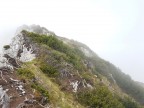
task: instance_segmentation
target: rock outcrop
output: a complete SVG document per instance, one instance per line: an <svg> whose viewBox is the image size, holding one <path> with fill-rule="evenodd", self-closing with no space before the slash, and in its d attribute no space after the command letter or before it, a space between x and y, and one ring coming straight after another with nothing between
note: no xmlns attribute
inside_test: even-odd
<svg viewBox="0 0 144 108"><path fill-rule="evenodd" d="M23 82L19 80L15 79L16 78L17 78L14 72L16 68L17 68L21 65L18 63L22 62L26 62L31 61L34 59L35 59L35 54L33 52L33 47L27 40L26 42L26 38L20 31L19 33L17 32L16 36L13 38L11 43L3 48L3 52L0 56L0 90L0 106L3 108L11 108L15 106L16 107L15 105L11 105L12 98L16 97L21 99L20 100L22 101L22 98L19 97L23 96L27 96L25 91ZM18 105L20 101L16 101L17 105ZM14 95L15 93L15 97Z"/></svg>

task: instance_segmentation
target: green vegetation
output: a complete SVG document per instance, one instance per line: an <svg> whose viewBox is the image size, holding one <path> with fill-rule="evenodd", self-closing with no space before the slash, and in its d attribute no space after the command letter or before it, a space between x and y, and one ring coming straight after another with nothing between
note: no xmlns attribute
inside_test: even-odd
<svg viewBox="0 0 144 108"><path fill-rule="evenodd" d="M35 79L35 75L32 71L31 69L27 68L21 68L17 69L17 74L20 75L21 78L24 78L24 80L31 80L31 83L30 81L29 83L33 89L36 89L42 96L46 97L45 103L46 101L46 103L49 102L49 94L47 90L42 86L38 83L35 81L37 80L33 81L32 80Z"/></svg>
<svg viewBox="0 0 144 108"><path fill-rule="evenodd" d="M48 75L41 71L40 66L41 66L41 62L38 60L34 60L31 62L24 63L26 64L22 66L24 69L26 68L31 71L34 75L35 77L36 75L36 79L35 81L37 82L32 82L31 85L32 88L36 89L36 93L34 95L39 98L38 99L38 101L40 96L41 98L41 95L45 97L47 97L47 102L49 102L49 104L50 104L52 108L60 107L61 108L75 108L76 105L79 108L84 108L83 106L76 101L75 100L75 99L72 94L63 92L62 90L61 92L59 85L55 83L56 82L50 79L55 79L48 76Z"/></svg>
<svg viewBox="0 0 144 108"><path fill-rule="evenodd" d="M29 79L33 79L34 77L34 75L29 69L25 68L20 68L16 70L18 71L17 72L20 76L25 77Z"/></svg>
<svg viewBox="0 0 144 108"><path fill-rule="evenodd" d="M5 45L3 48L6 50L8 50L10 47L10 45Z"/></svg>
<svg viewBox="0 0 144 108"><path fill-rule="evenodd" d="M23 31L24 34L29 37L33 42L38 43L39 49L39 57L34 61L28 64L29 68L17 69L18 74L22 75L29 78L34 78L32 77L36 76L43 81L35 83L31 86L38 91L44 96L48 98L52 104L56 104L62 108L66 108L75 107L77 103L79 106L83 106L91 108L140 108L139 104L134 101L130 98L124 98L120 95L116 96L115 94L118 93L114 87L112 92L108 88L118 85L120 90L121 94L127 93L128 95L133 97L142 104L144 104L144 90L139 86L127 75L123 73L117 68L110 63L98 57L99 56L86 57L79 48L80 48L79 43L76 45L68 45L64 43L60 40L54 35L41 35L31 32ZM87 83L93 86L94 89L90 90L83 87L82 83L80 83L79 92L74 95L71 93L72 89L69 82L71 80L83 80ZM90 68L87 68L89 64L84 64L85 60L88 63L92 64ZM61 91L60 87L64 87L66 88L65 91ZM93 76L96 74L99 76L97 77ZM112 77L114 78L116 82L113 81ZM107 84L104 84L105 79ZM63 77L61 78L60 73ZM42 86L38 85L41 84ZM59 83L56 82L59 81Z"/></svg>
<svg viewBox="0 0 144 108"><path fill-rule="evenodd" d="M135 100L141 103L142 104L144 104L144 89L130 78L130 76L126 75L125 74L118 71L114 74L115 80L116 78L117 83L123 90L124 91L128 94L135 98Z"/></svg>
<svg viewBox="0 0 144 108"><path fill-rule="evenodd" d="M140 105L128 97L123 98L125 99L121 99L121 103L123 104L125 108L143 108L141 107L140 106Z"/></svg>
<svg viewBox="0 0 144 108"><path fill-rule="evenodd" d="M45 88L41 86L41 85L37 83L34 83L30 86L35 89L39 92L45 97L46 97L46 103L50 101L49 98L49 93L46 89L45 91Z"/></svg>
<svg viewBox="0 0 144 108"><path fill-rule="evenodd" d="M21 32L25 34L28 36L35 42L46 45L52 48L53 49L65 54L66 54L67 58L68 58L67 60L68 62L73 64L75 67L76 68L79 70L83 69L82 65L81 64L81 56L78 54L82 54L79 52L81 51L76 48L74 49L65 44L60 40L55 37L57 36L48 35L50 36L44 35L40 35L35 33L24 31Z"/></svg>
<svg viewBox="0 0 144 108"><path fill-rule="evenodd" d="M40 67L41 71L48 75L50 77L55 77L59 76L59 72L53 67L45 64L42 64Z"/></svg>
<svg viewBox="0 0 144 108"><path fill-rule="evenodd" d="M97 88L92 90L86 89L83 90L77 93L77 100L82 104L88 107L89 105L89 108L141 108L143 107L139 107L141 106L133 100L131 98L127 97L122 98L118 96L113 94L105 87L100 87L100 86Z"/></svg>
<svg viewBox="0 0 144 108"><path fill-rule="evenodd" d="M53 51L52 53L52 57L58 61L59 61L63 60L68 61L68 56L67 58L66 54L56 51Z"/></svg>
<svg viewBox="0 0 144 108"><path fill-rule="evenodd" d="M111 73L114 79L115 79L116 83L123 91L124 92L131 96L138 102L139 102L139 103L144 105L144 89L134 81L133 81L129 75L127 75L124 73L119 69L112 64L104 60L97 57L93 57L95 58L89 58L89 59L94 65L94 71L92 72L97 73L99 73L104 76L110 81L108 82L114 83L111 77L110 76Z"/></svg>
<svg viewBox="0 0 144 108"><path fill-rule="evenodd" d="M92 90L85 90L81 91L77 94L78 100L78 101L86 106L89 106L89 108L124 108L124 107L116 98L116 96L115 98L111 92L110 94L110 91L104 87L102 87Z"/></svg>

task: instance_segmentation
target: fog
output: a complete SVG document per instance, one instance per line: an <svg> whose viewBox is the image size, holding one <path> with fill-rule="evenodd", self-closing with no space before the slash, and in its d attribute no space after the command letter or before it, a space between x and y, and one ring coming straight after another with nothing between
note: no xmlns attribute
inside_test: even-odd
<svg viewBox="0 0 144 108"><path fill-rule="evenodd" d="M1 15L0 20L0 35L1 39L0 43L0 47L2 50L3 45L8 44L14 35L17 28L18 27L24 24L30 25L33 24L38 24L45 27L50 30L55 32L57 35L62 36L82 42L89 46L93 50L101 57L109 61L114 64L118 67L125 73L129 74L133 79L139 81L144 82L144 77L143 79L144 74L143 70L144 58L144 19L144 0L60 0L30 0L32 1L24 0L25 1L15 0L11 1L7 0L2 0L0 4L0 11Z"/></svg>

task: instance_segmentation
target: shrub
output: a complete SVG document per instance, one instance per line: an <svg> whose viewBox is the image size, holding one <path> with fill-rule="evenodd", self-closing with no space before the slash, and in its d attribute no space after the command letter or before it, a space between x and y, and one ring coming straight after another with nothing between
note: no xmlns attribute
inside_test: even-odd
<svg viewBox="0 0 144 108"><path fill-rule="evenodd" d="M122 104L112 95L112 92L111 94L109 90L108 92L108 89L104 87L102 87L95 89L91 90L87 90L81 91L77 94L78 100L80 103L86 106L89 106L91 108L124 108Z"/></svg>
<svg viewBox="0 0 144 108"><path fill-rule="evenodd" d="M48 75L48 76L52 77L56 77L60 74L59 73L54 67L44 64L43 63L40 67L41 71Z"/></svg>
<svg viewBox="0 0 144 108"><path fill-rule="evenodd" d="M40 35L35 33L24 31L21 32L25 34L29 37L35 42L46 45L52 48L53 49L65 54L66 54L67 58L68 58L67 61L68 62L74 65L74 67L78 69L79 70L83 69L82 68L81 62L80 62L81 60L79 55L81 54L79 50L78 52L78 49L74 49L63 43L64 42L56 38L58 37L51 35L48 36L46 35Z"/></svg>
<svg viewBox="0 0 144 108"><path fill-rule="evenodd" d="M3 48L6 50L8 50L10 47L10 45L5 45Z"/></svg>
<svg viewBox="0 0 144 108"><path fill-rule="evenodd" d="M130 98L128 97L123 98L125 99L121 99L121 101L125 108L141 108L140 105Z"/></svg>

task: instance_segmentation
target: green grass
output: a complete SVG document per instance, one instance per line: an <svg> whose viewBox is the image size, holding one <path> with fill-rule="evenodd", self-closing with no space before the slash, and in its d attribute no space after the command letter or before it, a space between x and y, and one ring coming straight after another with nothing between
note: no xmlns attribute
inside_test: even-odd
<svg viewBox="0 0 144 108"><path fill-rule="evenodd" d="M53 78L52 78L48 76L44 73L41 70L38 65L40 64L35 60L34 61L26 63L25 64L24 66L23 64L23 68L27 68L28 69L35 75L36 79L40 79L38 81L38 83L42 85L42 87L46 89L47 90L49 94L49 98L51 105L55 108L55 107L68 108L85 108L76 101L75 100L75 99L72 94L71 94L64 92L61 91L59 85L52 81Z"/></svg>
<svg viewBox="0 0 144 108"><path fill-rule="evenodd" d="M29 79L33 79L35 77L33 73L31 72L32 71L27 68L20 68L18 69L17 70L17 74L21 76L22 77L28 78Z"/></svg>

